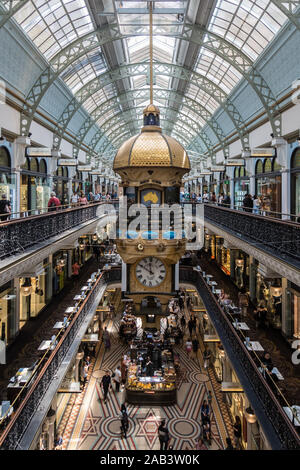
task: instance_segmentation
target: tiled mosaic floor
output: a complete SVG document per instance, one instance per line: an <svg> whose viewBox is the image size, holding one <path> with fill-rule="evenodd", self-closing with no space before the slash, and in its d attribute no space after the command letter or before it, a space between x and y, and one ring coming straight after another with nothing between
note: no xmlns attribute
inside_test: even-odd
<svg viewBox="0 0 300 470"><path fill-rule="evenodd" d="M215 393L214 386L217 390L217 383L204 371L200 354L197 361L192 361L181 347L177 347L181 360L181 368L178 380L177 405L165 407L140 407L133 405L128 405L129 419L129 427L127 439L122 438L120 432L120 421L118 417L121 405L125 398L125 392L119 392L111 391L106 406L103 401L100 386L101 378L107 368L113 371L120 361L121 355L126 352L127 346L120 344L116 332L117 323L109 322L109 328L112 339L111 350L105 353L102 346L90 368L89 379L83 392L76 395L65 395L58 410L58 430L63 436L63 449L72 450L122 450L126 449L151 450L159 449L158 428L161 418L166 418L171 439L169 444L175 449L187 450L195 449L196 441L200 434L200 407L209 390L213 390L213 397L211 417L212 441L210 448L215 450L224 448L225 439L229 434L232 438L231 422L225 406L220 402L220 395Z"/></svg>

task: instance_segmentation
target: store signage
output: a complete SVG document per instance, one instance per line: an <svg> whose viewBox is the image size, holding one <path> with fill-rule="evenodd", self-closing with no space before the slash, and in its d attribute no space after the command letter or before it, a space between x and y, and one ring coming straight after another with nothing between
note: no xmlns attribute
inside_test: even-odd
<svg viewBox="0 0 300 470"><path fill-rule="evenodd" d="M94 175L100 175L101 176L102 175L102 171L100 170L93 170L89 172L91 173L89 174Z"/></svg>
<svg viewBox="0 0 300 470"><path fill-rule="evenodd" d="M226 160L225 165L227 167L245 166L244 165L244 160L242 159L234 159L230 160Z"/></svg>
<svg viewBox="0 0 300 470"><path fill-rule="evenodd" d="M251 149L251 157L274 157L275 155L275 148L254 148L256 149Z"/></svg>
<svg viewBox="0 0 300 470"><path fill-rule="evenodd" d="M37 147L38 148L32 147L28 147L26 148L27 156L31 157L36 156L51 157L52 155L52 150L51 148L47 148Z"/></svg>
<svg viewBox="0 0 300 470"><path fill-rule="evenodd" d="M92 166L90 165L79 165L78 168L79 171L86 171L90 172L92 170Z"/></svg>
<svg viewBox="0 0 300 470"><path fill-rule="evenodd" d="M211 171L216 172L223 172L225 171L225 167L220 165L215 165L217 166L211 166Z"/></svg>
<svg viewBox="0 0 300 470"><path fill-rule="evenodd" d="M77 164L77 160L75 159L59 159L58 165L61 166L76 166Z"/></svg>

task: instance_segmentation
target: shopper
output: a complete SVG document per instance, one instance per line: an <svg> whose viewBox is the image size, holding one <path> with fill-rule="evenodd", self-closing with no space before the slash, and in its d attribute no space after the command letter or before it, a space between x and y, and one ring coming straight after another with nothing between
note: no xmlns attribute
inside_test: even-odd
<svg viewBox="0 0 300 470"><path fill-rule="evenodd" d="M3 221L8 220L9 217L11 213L11 204L9 200L7 199L5 194L3 193L1 197L0 204L0 220Z"/></svg>
<svg viewBox="0 0 300 470"><path fill-rule="evenodd" d="M57 450L62 450L63 440L61 433L60 435L59 433L56 439L55 438L54 449Z"/></svg>
<svg viewBox="0 0 300 470"><path fill-rule="evenodd" d="M195 361L197 361L197 354L199 347L199 341L198 341L196 336L195 335L192 341L192 346L193 356L192 356Z"/></svg>
<svg viewBox="0 0 300 470"><path fill-rule="evenodd" d="M182 331L184 334L186 327L186 322L184 314L181 317L180 322Z"/></svg>
<svg viewBox="0 0 300 470"><path fill-rule="evenodd" d="M200 437L199 437L196 444L195 450L208 450L202 438Z"/></svg>
<svg viewBox="0 0 300 470"><path fill-rule="evenodd" d="M48 202L48 211L53 211L57 210L60 205L61 207L61 203L60 201L56 196L55 192L51 192L51 196Z"/></svg>
<svg viewBox="0 0 300 470"><path fill-rule="evenodd" d="M223 206L229 208L230 208L231 202L230 194L228 193L224 198L223 202Z"/></svg>
<svg viewBox="0 0 300 470"><path fill-rule="evenodd" d="M239 416L236 416L235 418L235 422L233 427L234 435L234 446L236 450L240 450L241 446L241 421Z"/></svg>
<svg viewBox="0 0 300 470"><path fill-rule="evenodd" d="M259 214L260 212L261 203L260 198L256 195L254 195L253 198L253 213L255 214Z"/></svg>
<svg viewBox="0 0 300 470"><path fill-rule="evenodd" d="M191 316L188 322L188 328L190 336L192 336L194 328L194 322L192 317Z"/></svg>
<svg viewBox="0 0 300 470"><path fill-rule="evenodd" d="M85 362L84 362L82 366L82 390L83 390L87 381L89 365Z"/></svg>
<svg viewBox="0 0 300 470"><path fill-rule="evenodd" d="M246 317L249 304L249 296L245 289L244 288L238 293L238 297L239 307L241 309L241 313L243 317Z"/></svg>
<svg viewBox="0 0 300 470"><path fill-rule="evenodd" d="M246 194L243 200L243 210L246 212L252 212L253 204L252 196L250 194Z"/></svg>
<svg viewBox="0 0 300 470"><path fill-rule="evenodd" d="M103 336L103 340L105 348L105 350L109 350L111 346L110 337L108 330L107 332L107 327L104 328Z"/></svg>
<svg viewBox="0 0 300 470"><path fill-rule="evenodd" d="M121 377L122 387L124 388L126 382L127 376L127 366L126 361L123 355L121 362Z"/></svg>
<svg viewBox="0 0 300 470"><path fill-rule="evenodd" d="M188 338L188 340L186 342L186 352L188 355L189 356L190 356L192 349L192 343L190 338Z"/></svg>
<svg viewBox="0 0 300 470"><path fill-rule="evenodd" d="M160 450L167 450L168 448L168 443L170 439L168 430L166 424L165 420L162 420L158 429L158 433L160 444Z"/></svg>
<svg viewBox="0 0 300 470"><path fill-rule="evenodd" d="M71 201L70 201L72 206L77 206L79 201L79 197L77 193L75 192L74 191L71 197Z"/></svg>
<svg viewBox="0 0 300 470"><path fill-rule="evenodd" d="M212 393L209 389L207 396L207 400L210 407L211 409L212 405Z"/></svg>
<svg viewBox="0 0 300 470"><path fill-rule="evenodd" d="M104 376L102 377L101 384L103 392L104 400L105 405L107 401L108 392L111 387L111 379L109 371L107 370Z"/></svg>
<svg viewBox="0 0 300 470"><path fill-rule="evenodd" d="M123 434L125 439L127 438L127 432L129 428L129 424L128 413L125 405L124 402L121 406L121 411L120 415L121 423L121 434Z"/></svg>
<svg viewBox="0 0 300 470"><path fill-rule="evenodd" d="M72 273L73 279L78 279L79 277L80 266L76 260L72 266Z"/></svg>
<svg viewBox="0 0 300 470"><path fill-rule="evenodd" d="M210 422L210 408L206 400L204 400L200 410L201 412L201 419L202 425L206 424L206 423Z"/></svg>
<svg viewBox="0 0 300 470"><path fill-rule="evenodd" d="M122 376L120 368L120 366L117 366L114 372L113 378L116 386L116 392L118 393L120 390L120 385Z"/></svg>
<svg viewBox="0 0 300 470"><path fill-rule="evenodd" d="M225 450L234 450L234 448L232 444L231 439L232 438L228 437L226 439L227 448L226 446Z"/></svg>
<svg viewBox="0 0 300 470"><path fill-rule="evenodd" d="M204 367L206 370L209 366L211 354L206 345L204 348L203 356L204 360Z"/></svg>
<svg viewBox="0 0 300 470"><path fill-rule="evenodd" d="M86 197L82 191L81 192L79 199L79 203L80 205L84 205L88 204L87 198Z"/></svg>

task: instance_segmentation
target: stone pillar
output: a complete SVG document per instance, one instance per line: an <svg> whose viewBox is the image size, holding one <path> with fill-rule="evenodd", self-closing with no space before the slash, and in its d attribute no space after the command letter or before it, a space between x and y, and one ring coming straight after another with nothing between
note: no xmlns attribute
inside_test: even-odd
<svg viewBox="0 0 300 470"><path fill-rule="evenodd" d="M249 284L250 298L252 302L256 300L256 273L257 271L256 266L255 259L253 256L249 256Z"/></svg>
<svg viewBox="0 0 300 470"><path fill-rule="evenodd" d="M179 263L178 261L175 265L175 284L174 282L175 287L175 291L179 291Z"/></svg>
<svg viewBox="0 0 300 470"><path fill-rule="evenodd" d="M122 263L122 281L121 288L122 292L126 292L127 288L127 266L125 262L123 260Z"/></svg>
<svg viewBox="0 0 300 470"><path fill-rule="evenodd" d="M249 193L253 196L254 196L256 192L255 175L255 158L248 158L244 161L246 161L246 170L249 176Z"/></svg>
<svg viewBox="0 0 300 470"><path fill-rule="evenodd" d="M289 338L291 337L293 332L292 329L292 322L291 301L291 293L289 290L289 284L290 284L287 278L282 277L282 332L285 337Z"/></svg>
<svg viewBox="0 0 300 470"><path fill-rule="evenodd" d="M83 358L84 356L84 352L82 351L80 352L78 352L75 359L75 382L79 382L80 376L80 372L79 368L80 362Z"/></svg>
<svg viewBox="0 0 300 470"><path fill-rule="evenodd" d="M291 208L290 185L290 164L289 157L288 144L286 140L281 137L277 137L272 140L272 146L276 148L277 154L277 161L282 168L281 171L281 205L282 219L286 220L290 218L289 214L291 213Z"/></svg>
<svg viewBox="0 0 300 470"><path fill-rule="evenodd" d="M54 448L55 430L56 412L54 409L50 408L50 409L48 412L46 419L46 424L48 427L48 450L53 450Z"/></svg>
<svg viewBox="0 0 300 470"><path fill-rule="evenodd" d="M20 193L20 178L21 166L25 164L26 160L25 155L25 148L31 145L31 141L29 137L21 136L16 138L13 144L13 148L14 164L11 171L16 173L16 203L13 209L17 212L16 216L19 216L21 196Z"/></svg>
<svg viewBox="0 0 300 470"><path fill-rule="evenodd" d="M20 283L19 278L14 278L14 288L16 297L15 300L15 318L13 319L14 327L13 325L13 330L17 336L19 330L20 318Z"/></svg>

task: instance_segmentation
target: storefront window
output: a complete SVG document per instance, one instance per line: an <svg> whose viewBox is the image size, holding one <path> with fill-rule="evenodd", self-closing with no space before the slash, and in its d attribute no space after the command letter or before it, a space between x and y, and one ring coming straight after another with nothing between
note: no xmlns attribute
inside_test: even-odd
<svg viewBox="0 0 300 470"><path fill-rule="evenodd" d="M11 159L9 150L4 146L0 146L0 195L5 194L7 200L11 201L12 212L17 212L16 201L16 175L11 173Z"/></svg>
<svg viewBox="0 0 300 470"><path fill-rule="evenodd" d="M12 281L11 281L0 287L0 339L6 342L6 345L10 344L15 337L18 330L17 318L16 305L16 294L14 286Z"/></svg>
<svg viewBox="0 0 300 470"><path fill-rule="evenodd" d="M68 252L66 251L59 251L53 255L53 293L56 294L62 290L65 285L65 282L67 278L68 260Z"/></svg>
<svg viewBox="0 0 300 470"><path fill-rule="evenodd" d="M300 216L300 148L297 148L294 152L292 156L291 163L291 188L292 194L291 201L292 203L291 212L297 216Z"/></svg>
<svg viewBox="0 0 300 470"><path fill-rule="evenodd" d="M56 194L62 205L64 205L68 204L68 168L66 167L59 166L56 172L56 176L53 179L53 185L54 189L53 189Z"/></svg>
<svg viewBox="0 0 300 470"><path fill-rule="evenodd" d="M243 167L236 167L234 173L234 203L236 207L242 207L243 205L243 201L246 194L249 193L249 179L247 178L247 174L245 168Z"/></svg>
<svg viewBox="0 0 300 470"><path fill-rule="evenodd" d="M281 176L278 169L278 165L275 158L273 160L269 158L264 160L264 164L260 159L257 163L256 168L256 194L258 195L260 202L260 213L264 215L268 214L280 218L281 206Z"/></svg>
<svg viewBox="0 0 300 470"><path fill-rule="evenodd" d="M47 212L47 207L50 196L50 183L47 177L47 166L45 160L43 159L39 162L37 158L33 158L29 159L27 156L26 163L22 166L21 185L20 211L24 214L30 213L32 215Z"/></svg>

